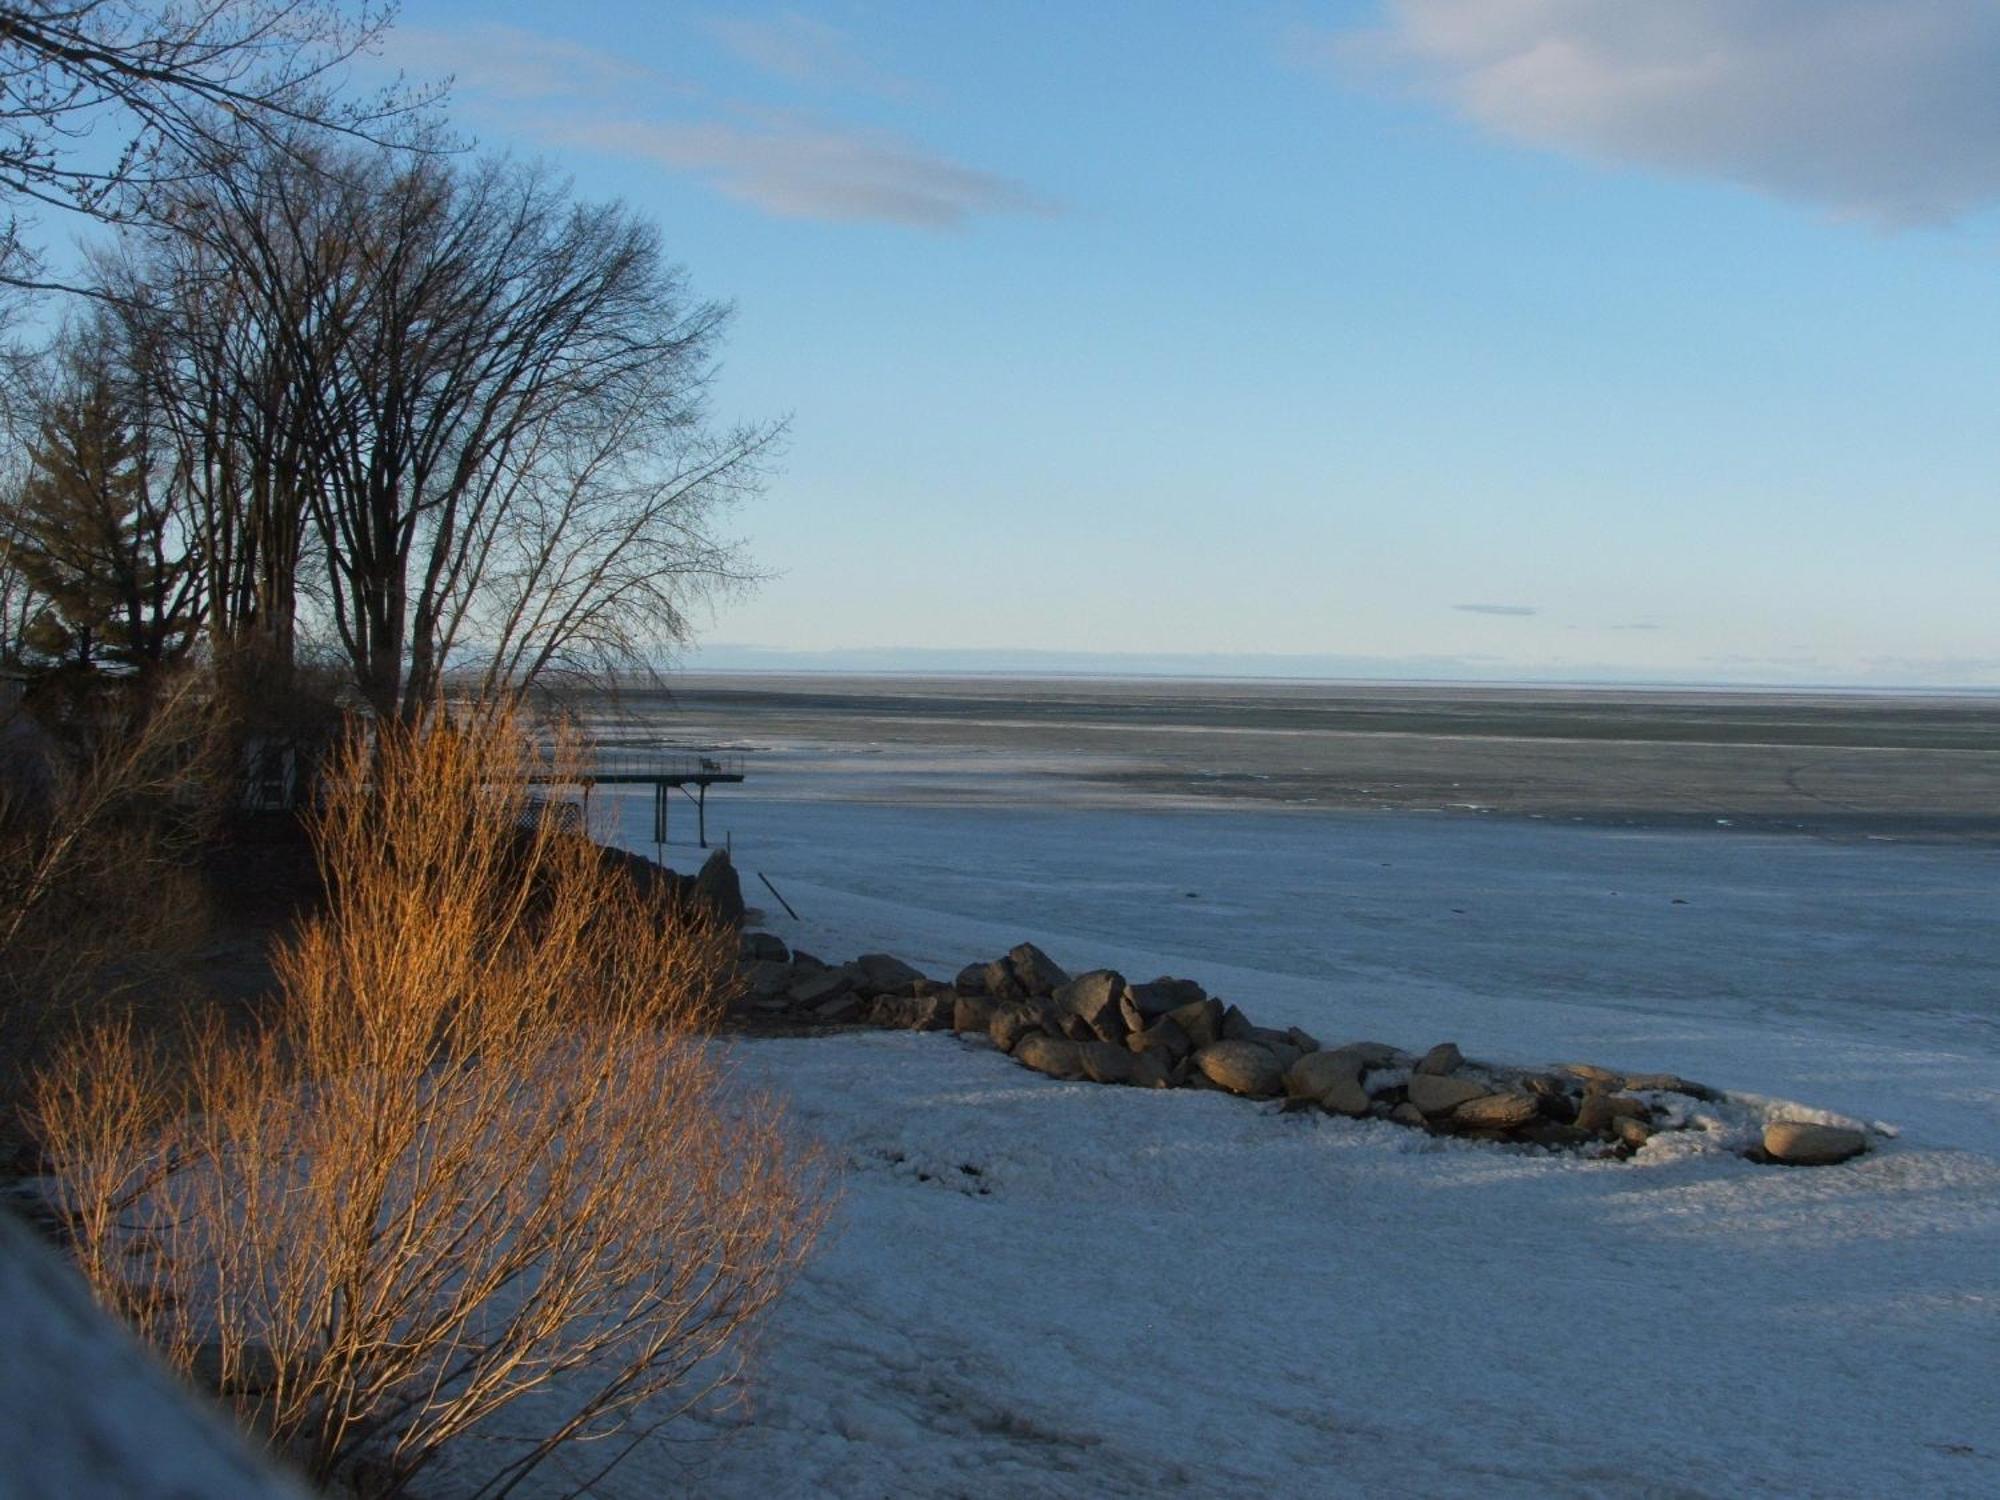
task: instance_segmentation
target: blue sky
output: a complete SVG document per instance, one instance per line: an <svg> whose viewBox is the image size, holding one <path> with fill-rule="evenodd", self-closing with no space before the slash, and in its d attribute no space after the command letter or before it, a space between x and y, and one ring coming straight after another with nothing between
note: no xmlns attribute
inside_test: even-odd
<svg viewBox="0 0 2000 1500"><path fill-rule="evenodd" d="M558 6L406 0L390 59L416 73L455 72L454 116L486 145L557 158L590 196L621 196L657 218L699 291L737 304L716 401L722 417L791 416L790 450L767 495L730 520L770 580L706 622L707 661L762 660L744 646L878 662L1151 660L1187 666L1202 656L1353 674L2000 685L2000 17L1987 0L1397 0L1383 4L846 3L765 8L577 0Z"/></svg>

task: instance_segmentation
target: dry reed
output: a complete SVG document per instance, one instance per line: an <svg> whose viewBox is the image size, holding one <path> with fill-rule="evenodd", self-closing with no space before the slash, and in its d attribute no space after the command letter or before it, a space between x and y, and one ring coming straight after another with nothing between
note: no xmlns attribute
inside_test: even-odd
<svg viewBox="0 0 2000 1500"><path fill-rule="evenodd" d="M519 723L502 712L351 740L335 758L314 830L329 903L280 953L281 1017L257 1037L207 1032L191 1062L170 1067L126 1027L93 1031L42 1079L40 1123L71 1213L76 1255L96 1292L180 1368L218 1388L252 1426L319 1480L367 1474L376 1493L397 1493L452 1445L531 1392L543 1428L512 1448L475 1493L500 1496L564 1444L659 1420L731 1378L751 1328L790 1280L824 1220L829 1193L818 1156L793 1141L777 1106L733 1087L707 1038L733 972L733 934L698 914L641 893L584 839L534 815L522 771L539 753Z"/></svg>

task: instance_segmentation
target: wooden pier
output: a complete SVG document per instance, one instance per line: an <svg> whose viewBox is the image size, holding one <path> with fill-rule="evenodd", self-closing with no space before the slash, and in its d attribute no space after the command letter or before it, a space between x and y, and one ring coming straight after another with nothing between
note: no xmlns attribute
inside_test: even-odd
<svg viewBox="0 0 2000 1500"><path fill-rule="evenodd" d="M672 792L679 790L697 809L699 847L706 848L705 809L707 789L712 785L744 782L744 757L705 750L674 747L654 748L612 746L593 749L586 770L572 774L545 773L532 776L530 780L581 786L587 822L589 794L596 785L652 785L654 792L654 843L662 847L667 843L668 815Z"/></svg>

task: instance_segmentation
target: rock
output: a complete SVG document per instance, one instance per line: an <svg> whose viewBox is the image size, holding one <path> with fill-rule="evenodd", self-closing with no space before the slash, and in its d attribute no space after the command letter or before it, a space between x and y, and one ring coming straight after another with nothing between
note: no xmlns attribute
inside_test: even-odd
<svg viewBox="0 0 2000 1500"><path fill-rule="evenodd" d="M1624 1075L1589 1064L1577 1063L1557 1064L1557 1070L1588 1082L1600 1084L1613 1092L1624 1086Z"/></svg>
<svg viewBox="0 0 2000 1500"><path fill-rule="evenodd" d="M1028 998L1028 992L1016 976L1008 960L1003 958L991 961L984 966L982 983L984 993L997 1000L1016 1000Z"/></svg>
<svg viewBox="0 0 2000 1500"><path fill-rule="evenodd" d="M1118 1043L1100 1040L1078 1043L1081 1064L1085 1075L1093 1082L1101 1084L1130 1084L1135 1080L1137 1069L1135 1055Z"/></svg>
<svg viewBox="0 0 2000 1500"><path fill-rule="evenodd" d="M1868 1146L1865 1135L1860 1131L1838 1126L1791 1121L1778 1121L1767 1124L1762 1139L1763 1150L1773 1161L1793 1165L1831 1165L1845 1161L1866 1151Z"/></svg>
<svg viewBox="0 0 2000 1500"><path fill-rule="evenodd" d="M992 1001L982 996L961 995L956 996L952 1009L952 1029L961 1032L989 1032L995 1007Z"/></svg>
<svg viewBox="0 0 2000 1500"><path fill-rule="evenodd" d="M883 995L871 1001L870 1011L877 1024L892 1028L916 1030L943 1030L951 1027L955 1018L953 1000L945 996Z"/></svg>
<svg viewBox="0 0 2000 1500"><path fill-rule="evenodd" d="M786 995L797 978L791 963L768 959L750 961L740 966L739 973L746 997L754 1001L768 1000Z"/></svg>
<svg viewBox="0 0 2000 1500"><path fill-rule="evenodd" d="M1070 981L1070 976L1041 950L1031 943L1023 943L1008 951L1006 960L1016 980L1027 994L1033 996L1047 996Z"/></svg>
<svg viewBox="0 0 2000 1500"><path fill-rule="evenodd" d="M848 988L805 1008L818 1021L829 1024L840 1024L861 1018L863 1001L861 997Z"/></svg>
<svg viewBox="0 0 2000 1500"><path fill-rule="evenodd" d="M788 993L793 1004L800 1009L811 1009L833 998L846 994L853 989L853 976L844 969L829 969L821 967L807 972L794 979Z"/></svg>
<svg viewBox="0 0 2000 1500"><path fill-rule="evenodd" d="M1320 1051L1301 1055L1286 1071L1283 1084L1290 1097L1321 1098L1336 1084L1351 1084L1366 1098L1365 1090L1360 1090L1359 1084L1362 1068L1361 1060L1352 1053Z"/></svg>
<svg viewBox="0 0 2000 1500"><path fill-rule="evenodd" d="M1389 1113L1388 1117L1392 1122L1409 1127L1424 1127L1427 1122L1423 1112L1414 1104L1406 1101L1395 1106Z"/></svg>
<svg viewBox="0 0 2000 1500"><path fill-rule="evenodd" d="M1594 1134L1607 1134L1615 1131L1615 1120L1626 1117L1649 1120L1650 1114L1643 1102L1626 1096L1601 1092L1590 1092L1580 1101L1574 1121L1576 1127Z"/></svg>
<svg viewBox="0 0 2000 1500"><path fill-rule="evenodd" d="M919 997L934 996L955 996L956 992L951 985L925 976L913 982L910 988L913 993Z"/></svg>
<svg viewBox="0 0 2000 1500"><path fill-rule="evenodd" d="M1455 1108L1450 1117L1454 1126L1465 1128L1511 1130L1541 1118L1536 1096L1524 1093L1494 1093L1466 1101Z"/></svg>
<svg viewBox="0 0 2000 1500"><path fill-rule="evenodd" d="M1623 1086L1627 1092L1663 1092L1679 1094L1705 1101L1713 1101L1718 1097L1717 1092L1703 1085L1669 1073L1631 1074L1624 1077Z"/></svg>
<svg viewBox="0 0 2000 1500"><path fill-rule="evenodd" d="M1149 982L1130 987L1130 992L1134 1006L1147 1023L1192 1004L1199 1003L1207 998L1204 987L1192 980L1161 976Z"/></svg>
<svg viewBox="0 0 2000 1500"><path fill-rule="evenodd" d="M960 970L953 982L953 987L962 995L991 998L988 982L989 965L985 963L972 963Z"/></svg>
<svg viewBox="0 0 2000 1500"><path fill-rule="evenodd" d="M1409 1101L1427 1117L1448 1115L1460 1105L1490 1092L1486 1085L1469 1080L1432 1074L1414 1074L1408 1082Z"/></svg>
<svg viewBox="0 0 2000 1500"><path fill-rule="evenodd" d="M744 931L739 938L739 956L745 962L773 962L788 965L791 956L786 944L774 934L760 931Z"/></svg>
<svg viewBox="0 0 2000 1500"><path fill-rule="evenodd" d="M1112 970L1093 970L1075 977L1055 990L1051 998L1058 1008L1074 1013L1085 1021L1097 1039L1115 1042L1122 1041L1131 1027L1120 1006L1126 995L1127 985L1122 975Z"/></svg>
<svg viewBox="0 0 2000 1500"><path fill-rule="evenodd" d="M794 948L790 959L795 970L818 970L828 967L823 961L808 952Z"/></svg>
<svg viewBox="0 0 2000 1500"><path fill-rule="evenodd" d="M1515 1140L1552 1149L1572 1149L1596 1143L1596 1137L1573 1126L1547 1119L1539 1119L1517 1129L1514 1133Z"/></svg>
<svg viewBox="0 0 2000 1500"><path fill-rule="evenodd" d="M1025 1066L1054 1078L1069 1080L1085 1077L1081 1044L1054 1038L1038 1032L1024 1036L1013 1050L1013 1057Z"/></svg>
<svg viewBox="0 0 2000 1500"><path fill-rule="evenodd" d="M1414 1072L1419 1075L1438 1076L1449 1076L1463 1065L1464 1059L1460 1049L1453 1043L1445 1042L1431 1048L1416 1065Z"/></svg>
<svg viewBox="0 0 2000 1500"><path fill-rule="evenodd" d="M1353 1118L1364 1118L1370 1114L1372 1101L1357 1079L1341 1077L1335 1079L1319 1097L1319 1104L1329 1112ZM1295 1068L1321 1054L1307 1054Z"/></svg>
<svg viewBox="0 0 2000 1500"><path fill-rule="evenodd" d="M1543 1116L1550 1121L1566 1125L1574 1124L1579 1114L1579 1101L1565 1092L1536 1093L1537 1102Z"/></svg>
<svg viewBox="0 0 2000 1500"><path fill-rule="evenodd" d="M1196 1048L1206 1047L1222 1040L1223 1009L1219 1001L1206 998L1170 1011L1169 1016L1187 1036Z"/></svg>
<svg viewBox="0 0 2000 1500"><path fill-rule="evenodd" d="M989 1025L989 1034L995 1045L1004 1052L1014 1052L1022 1038L1032 1034L1045 1034L1049 1033L1048 1017L1039 1009L1016 1001L997 1005Z"/></svg>
<svg viewBox="0 0 2000 1500"><path fill-rule="evenodd" d="M1365 1068L1385 1068L1399 1065L1404 1056L1401 1050L1387 1044L1369 1041L1353 1041L1340 1044L1339 1048L1327 1049L1354 1053L1362 1059Z"/></svg>
<svg viewBox="0 0 2000 1500"><path fill-rule="evenodd" d="M1259 1098L1273 1097L1282 1091L1283 1070L1269 1049L1252 1042L1240 1040L1221 1040L1195 1053L1195 1064L1210 1081L1236 1094Z"/></svg>
<svg viewBox="0 0 2000 1500"><path fill-rule="evenodd" d="M850 967L860 970L861 978L856 987L866 993L881 994L904 990L916 983L924 981L926 976L912 966L886 953L870 953L859 956Z"/></svg>
<svg viewBox="0 0 2000 1500"><path fill-rule="evenodd" d="M1160 1057L1165 1065L1170 1068L1194 1051L1194 1045L1187 1034L1170 1015L1159 1019L1146 1029L1130 1033L1126 1039L1126 1045L1135 1055L1154 1055Z"/></svg>
<svg viewBox="0 0 2000 1500"><path fill-rule="evenodd" d="M1290 1043L1302 1053L1311 1053L1321 1050L1321 1044L1312 1035L1297 1027L1290 1027L1285 1034Z"/></svg>
<svg viewBox="0 0 2000 1500"><path fill-rule="evenodd" d="M1235 1041L1251 1041L1256 1030L1245 1015L1235 1005L1230 1004L1223 1013L1220 1025L1221 1039Z"/></svg>
<svg viewBox="0 0 2000 1500"><path fill-rule="evenodd" d="M1101 1040L1093 1026L1075 1012L1060 1009L1049 1003L1044 1009L1054 1018L1055 1028L1066 1038L1080 1043Z"/></svg>
<svg viewBox="0 0 2000 1500"><path fill-rule="evenodd" d="M1168 1088L1174 1085L1174 1065L1169 1063L1163 1052L1155 1050L1133 1054L1133 1076L1131 1081L1134 1086L1153 1088Z"/></svg>
<svg viewBox="0 0 2000 1500"><path fill-rule="evenodd" d="M1656 1133L1649 1124L1632 1116L1618 1116L1614 1122L1614 1132L1623 1143L1636 1149L1644 1145Z"/></svg>
<svg viewBox="0 0 2000 1500"><path fill-rule="evenodd" d="M692 888L695 899L706 906L728 926L741 927L747 910L728 849L719 848L711 851L696 876Z"/></svg>

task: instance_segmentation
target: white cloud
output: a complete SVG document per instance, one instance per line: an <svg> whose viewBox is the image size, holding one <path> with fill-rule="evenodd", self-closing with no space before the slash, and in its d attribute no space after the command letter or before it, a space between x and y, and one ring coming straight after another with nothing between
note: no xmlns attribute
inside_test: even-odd
<svg viewBox="0 0 2000 1500"><path fill-rule="evenodd" d="M935 156L896 136L786 119L754 127L720 122L603 121L574 124L558 132L562 141L644 157L706 176L724 193L780 216L828 220L885 222L930 229L955 229L978 214L1052 214L1056 207L1013 180Z"/></svg>
<svg viewBox="0 0 2000 1500"><path fill-rule="evenodd" d="M760 70L797 82L832 85L891 95L908 94L908 83L872 65L862 56L844 32L822 21L789 11L766 20L719 16L706 22L707 31L731 51Z"/></svg>
<svg viewBox="0 0 2000 1500"><path fill-rule="evenodd" d="M608 52L499 22L450 30L398 26L386 35L383 61L419 76L453 75L458 87L513 102L597 95L642 84L659 87L669 82L654 70Z"/></svg>
<svg viewBox="0 0 2000 1500"><path fill-rule="evenodd" d="M1377 32L1321 37L1323 52L1345 64L1390 61L1474 121L1510 139L1596 158L1718 178L1889 226L1946 223L2000 198L2000 5L1991 0L1387 0L1386 24Z"/></svg>

